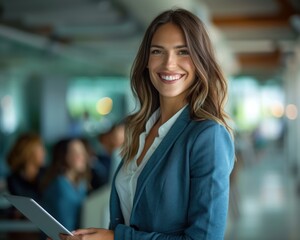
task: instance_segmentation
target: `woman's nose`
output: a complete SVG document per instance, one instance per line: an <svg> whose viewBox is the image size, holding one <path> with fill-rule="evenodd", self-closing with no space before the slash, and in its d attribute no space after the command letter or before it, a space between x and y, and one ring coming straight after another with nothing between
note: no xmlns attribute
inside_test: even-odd
<svg viewBox="0 0 300 240"><path fill-rule="evenodd" d="M170 68L174 67L175 65L176 67L177 62L176 55L173 53L169 53L165 55L165 59L164 64L165 62L165 67Z"/></svg>

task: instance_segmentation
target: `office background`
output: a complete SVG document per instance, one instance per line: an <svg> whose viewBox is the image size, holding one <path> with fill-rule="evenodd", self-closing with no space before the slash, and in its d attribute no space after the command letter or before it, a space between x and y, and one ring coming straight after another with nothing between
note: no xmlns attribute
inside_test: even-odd
<svg viewBox="0 0 300 240"><path fill-rule="evenodd" d="M171 7L183 7L195 13L204 21L214 44L217 57L229 81L229 98L227 110L233 118L236 137L237 162L232 178L231 198L226 235L226 239L252 239L293 240L300 239L299 223L300 219L300 124L299 117L300 99L298 95L300 88L300 2L296 0L158 0L54 0L50 1L32 0L0 0L0 192L6 192L5 178L9 172L6 162L6 154L16 139L22 132L33 131L40 133L47 150L60 138L66 136L82 136L93 137L105 131L137 108L131 92L129 82L130 69L147 24L160 12ZM6 220L2 213L0 221L0 239L7 239ZM16 224L12 231L22 231L34 228ZM8 203L0 199L2 209L6 208ZM49 154L46 154L46 163L50 161Z"/></svg>

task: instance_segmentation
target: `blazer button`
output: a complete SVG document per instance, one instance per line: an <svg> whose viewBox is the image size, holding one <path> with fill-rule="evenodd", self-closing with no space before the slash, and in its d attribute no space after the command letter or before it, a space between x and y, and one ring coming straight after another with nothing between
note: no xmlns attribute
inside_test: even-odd
<svg viewBox="0 0 300 240"><path fill-rule="evenodd" d="M130 225L130 227L137 231L139 231L139 228L135 225Z"/></svg>

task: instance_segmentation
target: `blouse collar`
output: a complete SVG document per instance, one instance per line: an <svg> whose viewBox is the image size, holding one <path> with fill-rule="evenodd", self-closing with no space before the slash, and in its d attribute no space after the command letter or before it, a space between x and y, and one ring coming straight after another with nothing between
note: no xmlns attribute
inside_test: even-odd
<svg viewBox="0 0 300 240"><path fill-rule="evenodd" d="M165 137L168 132L177 119L181 113L187 106L187 104L178 111L166 122L162 125L160 127L158 130L158 137L161 138ZM147 122L146 125L146 130L145 132L147 136L151 129L157 121L161 115L160 108L158 108L151 116Z"/></svg>

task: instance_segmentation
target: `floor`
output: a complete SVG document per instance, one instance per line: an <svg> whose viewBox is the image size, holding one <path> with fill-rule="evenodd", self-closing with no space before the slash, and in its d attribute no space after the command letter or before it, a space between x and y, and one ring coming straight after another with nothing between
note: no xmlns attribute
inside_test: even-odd
<svg viewBox="0 0 300 240"><path fill-rule="evenodd" d="M226 240L300 240L300 197L296 195L295 179L292 175L286 159L284 158L283 149L276 144L271 144L258 154L252 153L256 156L254 161L247 160L241 163L236 177L232 187L231 198L227 228Z"/></svg>

